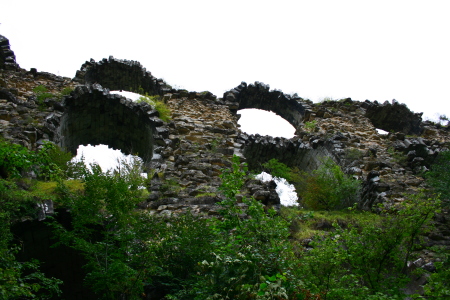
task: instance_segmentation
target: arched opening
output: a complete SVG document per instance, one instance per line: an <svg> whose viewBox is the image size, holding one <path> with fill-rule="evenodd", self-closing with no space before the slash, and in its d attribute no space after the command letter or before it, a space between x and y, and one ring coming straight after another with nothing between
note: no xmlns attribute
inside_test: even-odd
<svg viewBox="0 0 450 300"><path fill-rule="evenodd" d="M132 155L133 154L125 155L122 151L113 149L105 145L102 144L98 145L80 145L77 150L77 155L71 161L79 161L83 160L85 164L89 167L92 163L98 164L101 168L103 172L110 171L117 169L124 163L130 165L137 161L138 163L142 163L142 159L138 156Z"/></svg>
<svg viewBox="0 0 450 300"><path fill-rule="evenodd" d="M238 123L241 127L241 131L251 134L270 135L268 136L278 137L291 138L295 136L295 129L288 121L284 119L280 116L272 112L258 109L242 109L237 112L240 116Z"/></svg>
<svg viewBox="0 0 450 300"><path fill-rule="evenodd" d="M272 112L259 109L242 109L237 112L240 116L238 123L240 126L241 131L251 134L257 134L265 136L265 135L275 137L291 138L295 136L295 128L287 121L278 115ZM273 179L277 185L276 191L280 198L281 205L286 206L294 206L298 205L297 201L298 197L294 186L288 182L283 178L273 178L270 174L263 172L255 178L265 181L269 181Z"/></svg>
<svg viewBox="0 0 450 300"><path fill-rule="evenodd" d="M147 163L152 159L153 155L156 126L161 126L162 122L157 117L157 112L150 106L135 103L119 95L110 94L99 85L77 87L73 94L65 100L65 111L60 120L56 133L55 141L63 148L71 152L75 155L79 145L107 145L112 148L121 150L126 155L131 154L139 156Z"/></svg>
<svg viewBox="0 0 450 300"><path fill-rule="evenodd" d="M96 145L79 145L77 149L77 154L71 161L79 161L83 159L85 164L88 166L94 163L99 165L104 172L109 170L113 170L119 168L122 163L131 164L135 161L141 162L142 164L142 159L138 156L131 154L126 154L119 149L114 149L106 145L102 144ZM111 91L110 94L117 94L125 97L135 102L141 95L133 92L127 91Z"/></svg>
<svg viewBox="0 0 450 300"><path fill-rule="evenodd" d="M228 102L237 104L238 109L255 108L274 112L286 120L295 128L299 128L302 124L308 106L303 99L295 95L288 95L278 90L270 90L270 86L259 82L247 85L247 83L243 82L238 86L224 93L223 99Z"/></svg>

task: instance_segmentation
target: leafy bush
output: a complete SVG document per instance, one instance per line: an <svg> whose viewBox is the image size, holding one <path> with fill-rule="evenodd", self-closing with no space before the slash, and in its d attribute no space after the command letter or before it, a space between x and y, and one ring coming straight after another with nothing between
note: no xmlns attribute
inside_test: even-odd
<svg viewBox="0 0 450 300"><path fill-rule="evenodd" d="M171 118L171 112L169 108L161 99L158 95L154 96L144 95L146 96L142 96L136 101L139 103L144 102L152 106L159 112L159 118L165 122L169 121Z"/></svg>
<svg viewBox="0 0 450 300"><path fill-rule="evenodd" d="M310 174L304 173L303 181L299 193L302 198L301 202L306 207L310 209L321 210L341 209L343 208L352 207L357 200L360 188L360 182L345 174L335 162L328 158L329 159L324 159L321 166Z"/></svg>
<svg viewBox="0 0 450 300"><path fill-rule="evenodd" d="M28 217L34 217L36 210L36 201L28 194L24 191L18 188L15 182L0 179L0 299L27 299L31 298L44 299L48 299L55 295L60 295L60 290L58 286L62 283L59 279L45 277L43 273L39 271L39 265L38 261L18 262L15 257L20 248L12 242L12 235L10 229L11 224L16 221Z"/></svg>
<svg viewBox="0 0 450 300"><path fill-rule="evenodd" d="M408 158L406 154L400 151L396 151L396 150L392 148L388 148L387 151L392 158L394 162L395 162L401 165L402 166L407 166L408 164Z"/></svg>
<svg viewBox="0 0 450 300"><path fill-rule="evenodd" d="M317 127L317 120L311 120L313 121L306 122L304 127L305 127L306 130L311 132L315 130Z"/></svg>
<svg viewBox="0 0 450 300"><path fill-rule="evenodd" d="M38 261L18 262L15 258L15 253L20 249L16 248L7 249L3 248L0 251L0 299L50 299L61 294L59 286L63 281L53 278L47 278L43 273L39 271L39 265Z"/></svg>
<svg viewBox="0 0 450 300"><path fill-rule="evenodd" d="M359 160L364 156L364 153L360 150L356 148L346 148L345 151L345 159L352 161Z"/></svg>
<svg viewBox="0 0 450 300"><path fill-rule="evenodd" d="M33 89L33 92L36 94L37 100L38 105L42 106L44 104L44 100L48 98L52 98L56 96L55 95L51 93L49 93L47 87L46 87L43 85L39 85Z"/></svg>
<svg viewBox="0 0 450 300"><path fill-rule="evenodd" d="M214 241L219 238L211 226L209 226L210 221L204 218L195 217L189 211L187 213L169 218L152 217L141 215L139 230L137 234L140 237L146 237L144 250L138 258L137 262L134 266L139 269L146 269L144 282L148 282L144 290L146 294L157 292L183 298L181 295L188 293L184 290L187 289L197 280L196 273L200 261L212 259L214 248Z"/></svg>
<svg viewBox="0 0 450 300"><path fill-rule="evenodd" d="M130 265L131 258L140 246L137 236L135 210L137 203L141 201L140 196L142 192L139 188L143 184L143 179L140 175L140 165L124 165L114 172L109 171L104 174L98 165L94 164L90 169L83 165L81 171L84 184L84 193L71 192L61 180L59 190L63 204L71 210L72 216L72 230L65 229L62 225L54 224L55 228L62 243L74 248L84 254L88 262L86 266L89 272L86 278L87 284L103 299L115 299L121 297L131 297L129 299L137 299L137 295L142 292L143 286L141 273Z"/></svg>
<svg viewBox="0 0 450 300"><path fill-rule="evenodd" d="M220 213L223 219L212 221L211 226L217 234L216 238L213 242L214 250L199 265L197 279L189 289L184 291L185 296L173 299L285 299L294 294L298 288L296 280L289 271L289 262L295 263L295 259L290 260L292 252L290 244L287 239L289 234L286 222L270 209L266 212L262 204L254 199L245 197L241 200L245 208L238 203L237 196L246 178L246 164L239 164L239 158L235 155L231 169L223 170L221 190L226 198L219 203L222 207Z"/></svg>
<svg viewBox="0 0 450 300"><path fill-rule="evenodd" d="M267 162L262 164L263 170L268 173L275 177L287 179L285 180L290 181L292 176L292 171L288 166L283 163L280 162L276 159L272 159Z"/></svg>
<svg viewBox="0 0 450 300"><path fill-rule="evenodd" d="M426 179L428 184L432 187L435 192L440 195L443 200L443 205L450 208L450 151L442 151L438 156L435 161L432 165L430 171L425 174Z"/></svg>
<svg viewBox="0 0 450 300"><path fill-rule="evenodd" d="M314 248L304 253L302 261L302 269L305 274L310 274L306 281L307 286L313 291L322 293L326 299L404 299L404 287L410 280L407 265L419 237L425 230L429 221L439 206L439 200L422 198L418 195L407 200L400 211L391 213L376 222L372 221L352 226L346 229L334 224L335 230L313 244Z"/></svg>
<svg viewBox="0 0 450 300"><path fill-rule="evenodd" d="M5 140L0 140L0 165L1 175L4 177L21 177L22 171L26 171L30 169L34 162L34 157L33 153L26 148L20 145L11 143Z"/></svg>
<svg viewBox="0 0 450 300"><path fill-rule="evenodd" d="M65 164L69 159L70 154L60 150L55 144L49 142L44 144L37 152L31 151L25 147L4 140L0 140L0 176L7 177L17 178L21 177L23 172L33 171L38 175L47 178L61 174L61 169L65 169Z"/></svg>
<svg viewBox="0 0 450 300"><path fill-rule="evenodd" d="M436 272L431 273L428 279L427 283L424 287L425 292L424 294L426 297L439 299L440 298L444 299L450 295L450 255L447 250L446 252L440 253L440 261L435 262L434 264L436 267Z"/></svg>
<svg viewBox="0 0 450 300"><path fill-rule="evenodd" d="M70 95L70 94L73 90L74 89L70 87L66 87L61 91L60 96L61 99L63 96L67 96Z"/></svg>

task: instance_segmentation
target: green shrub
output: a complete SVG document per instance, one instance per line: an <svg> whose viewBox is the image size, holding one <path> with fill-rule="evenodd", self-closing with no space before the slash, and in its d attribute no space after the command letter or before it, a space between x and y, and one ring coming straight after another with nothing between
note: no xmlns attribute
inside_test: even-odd
<svg viewBox="0 0 450 300"><path fill-rule="evenodd" d="M364 154L361 150L354 148L346 148L345 151L345 158L352 161L359 160L364 156Z"/></svg>
<svg viewBox="0 0 450 300"><path fill-rule="evenodd" d="M387 150L388 154L392 157L393 161L401 165L402 166L407 166L408 162L408 158L406 154L400 151L397 151L392 148L388 148Z"/></svg>
<svg viewBox="0 0 450 300"><path fill-rule="evenodd" d="M263 170L268 173L275 177L287 179L285 180L289 181L293 178L291 178L292 174L291 175L292 171L286 164L280 162L276 159L272 159L267 162L262 164Z"/></svg>
<svg viewBox="0 0 450 300"><path fill-rule="evenodd" d="M428 278L427 283L424 287L425 292L424 296L429 298L444 299L450 296L450 254L447 249L447 251L440 250L439 257L440 260L435 262L436 272L432 272Z"/></svg>
<svg viewBox="0 0 450 300"><path fill-rule="evenodd" d="M171 112L168 106L162 101L160 96L156 95L157 96L153 96L145 95L146 96L142 96L136 101L139 103L144 102L152 106L159 112L159 118L165 122L169 121L171 118Z"/></svg>
<svg viewBox="0 0 450 300"><path fill-rule="evenodd" d="M350 226L346 229L334 224L335 230L317 240L313 244L313 249L304 253L301 267L304 274L310 274L304 283L313 291L322 293L326 299L404 299L404 288L410 279L407 267L407 262L412 260L412 252L418 244L417 240L426 228L434 213L439 207L439 199L428 199L416 196L404 201L402 209L388 214L381 218L364 223L360 223L356 226Z"/></svg>
<svg viewBox="0 0 450 300"><path fill-rule="evenodd" d="M428 184L431 186L435 193L440 194L441 198L445 207L450 207L450 151L444 151L440 153L431 167L431 170L425 173L425 177Z"/></svg>
<svg viewBox="0 0 450 300"><path fill-rule="evenodd" d="M333 160L328 158L323 160L321 166L316 170L309 174L305 173L302 182L299 193L302 199L301 202L306 208L317 210L328 210L352 207L357 200L359 195L359 191L361 186L360 182L345 174L341 169Z"/></svg>
<svg viewBox="0 0 450 300"><path fill-rule="evenodd" d="M21 177L22 171L28 171L33 165L35 158L32 152L26 148L20 145L11 143L11 142L4 140L0 140L0 163L1 175L4 177Z"/></svg>
<svg viewBox="0 0 450 300"><path fill-rule="evenodd" d="M59 99L60 98L64 97L62 96L66 96L70 95L70 94L74 89L70 87L66 87L61 91Z"/></svg>
<svg viewBox="0 0 450 300"><path fill-rule="evenodd" d="M318 124L317 120L311 120L313 121L306 122L304 126L304 128L308 131L312 132L313 131L317 128L317 122Z"/></svg>
<svg viewBox="0 0 450 300"><path fill-rule="evenodd" d="M210 225L217 236L213 243L214 247L207 257L199 263L196 279L188 290L184 290L185 296L173 299L285 299L294 294L296 289L300 290L295 279L289 271L289 262L295 264L295 259L290 260L292 252L288 237L289 233L286 221L278 216L275 211L270 209L266 212L262 204L254 199L250 198L244 198L240 200L248 208L244 209L238 203L237 196L247 176L246 164L240 164L238 156L234 156L231 169L225 169L221 176L222 182L221 189L225 199L219 203L222 207L220 213L223 220L213 220Z"/></svg>
<svg viewBox="0 0 450 300"><path fill-rule="evenodd" d="M55 95L51 93L49 93L47 87L43 86L44 85L39 85L33 89L33 91L36 95L37 99L37 102L39 106L43 106L45 98L46 99L55 97Z"/></svg>
<svg viewBox="0 0 450 300"><path fill-rule="evenodd" d="M61 175L61 167L65 167L63 163L67 159L69 155L60 150L55 144L49 142L44 144L37 152L31 151L25 147L5 140L0 140L0 175L4 177L20 178L23 172L34 171L37 175L48 179L52 176Z"/></svg>
<svg viewBox="0 0 450 300"><path fill-rule="evenodd" d="M0 299L47 299L60 294L59 286L62 282L58 279L45 277L43 273L39 271L39 262L35 260L22 262L17 261L15 256L20 249L19 246L13 243L13 237L10 230L10 226L15 222L29 218L34 218L36 213L36 201L32 195L18 187L15 181L0 179Z"/></svg>
<svg viewBox="0 0 450 300"><path fill-rule="evenodd" d="M35 260L26 262L18 262L15 258L15 253L20 249L13 247L8 249L0 248L0 299L54 299L55 296L60 296L61 292L58 286L62 284L62 281L54 278L47 278L43 273L39 271L39 262Z"/></svg>
<svg viewBox="0 0 450 300"><path fill-rule="evenodd" d="M98 295L99 299L116 299L124 297L128 299L138 299L138 295L143 292L143 271L133 267L135 255L140 252L142 238L136 235L139 231L135 209L137 204L142 200L140 187L144 180L140 175L140 165L124 165L117 171L103 173L99 165L93 164L90 169L84 165L80 167L84 185L84 193L72 192L61 180L58 191L61 196L60 201L71 210L72 222L70 230L58 224L53 224L61 242L79 251L85 255L87 262L85 267L88 271L85 281Z"/></svg>

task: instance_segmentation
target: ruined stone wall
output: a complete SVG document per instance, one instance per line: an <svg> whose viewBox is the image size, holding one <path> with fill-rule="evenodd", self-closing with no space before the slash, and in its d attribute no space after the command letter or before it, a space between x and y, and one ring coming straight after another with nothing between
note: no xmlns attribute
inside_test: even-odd
<svg viewBox="0 0 450 300"><path fill-rule="evenodd" d="M235 102L235 106L231 108L235 110L250 108L255 108L274 112L278 115L285 119L296 129L301 126L308 106L301 97L287 95L279 91L273 90L271 91L269 86L259 82L248 85L243 81L239 86L229 91L224 93L223 99L231 104Z"/></svg>
<svg viewBox="0 0 450 300"><path fill-rule="evenodd" d="M0 38L1 51L0 58L0 133L3 137L34 150L46 140L51 140L74 152L78 145L103 143L127 153L138 154L148 162L152 170L149 174L149 197L139 206L152 214L168 216L189 210L194 214L217 215L217 202L222 200L219 188L221 169L231 166L230 159L236 153L254 169L274 157L288 165L307 171L317 169L323 156L334 158L347 172L365 183L359 204L362 209L375 210L380 204L388 208L403 202L405 193L415 193L426 186L420 175L440 152L449 148L449 131L433 124L420 122L420 116L409 111L405 106L353 101L349 99L313 104L300 98L286 95L279 91L270 91L268 86L258 83L248 86L244 83L224 94L224 99L219 99L210 93L199 93L171 89L140 66L137 62L116 60L110 57L99 62L90 61L84 64L73 81L49 73L23 70L10 63L14 60L8 43ZM72 282L72 286L64 285L72 299L84 299L89 292L83 294L81 285L84 274L71 272L84 263L80 257L74 258L75 253L62 248L50 248L51 232L37 220L17 224L13 232L23 239L26 251L21 254L24 260L38 255L45 264L47 275L63 278L65 282ZM297 136L291 139L245 134L239 130L237 109L256 108L273 111L287 120L297 129ZM120 96L110 94L108 89L139 90L154 95L161 95L172 111L172 121L163 123L151 106L134 103ZM264 184L257 180L248 180L241 194L254 197L267 205L279 205L279 199L273 182ZM75 91L63 99L46 99L44 103L38 103L32 89L40 85L48 87L51 93L58 93L65 87L74 87L79 84ZM441 214L436 220L445 228L429 236L428 246L448 243L448 237L443 235L447 231L449 219ZM378 134L375 127L395 131L387 135ZM63 210L56 216L69 220L70 214ZM305 128L303 122L315 122L314 128ZM414 132L421 136L406 136Z"/></svg>
<svg viewBox="0 0 450 300"><path fill-rule="evenodd" d="M64 99L63 105L65 109L60 119L60 123L57 127L55 136L53 140L61 146L75 154L79 145L92 145L105 144L115 149L119 149L126 154L140 155L145 161L149 161L153 156L154 140L160 137L156 128L162 126L162 122L158 117L158 112L146 103L138 104L116 94L109 94L108 90L97 84L92 86L80 86L69 96Z"/></svg>
<svg viewBox="0 0 450 300"><path fill-rule="evenodd" d="M322 159L329 157L336 161L335 145L329 141L314 141L310 143L297 138L289 139L279 137L275 137L255 135L249 135L244 133L240 133L237 140L238 143L243 145L242 152L246 158L250 169L255 170L259 170L262 163L269 161L271 159L276 159L290 167L296 167L304 171L309 172L315 170L320 166Z"/></svg>
<svg viewBox="0 0 450 300"><path fill-rule="evenodd" d="M414 113L409 110L405 104L401 104L394 100L390 103L387 101L380 105L376 100L375 102L365 101L362 105L366 110L365 116L370 119L375 127L391 132L401 132L408 135L419 134L422 132L421 124L422 120L422 113Z"/></svg>
<svg viewBox="0 0 450 300"><path fill-rule="evenodd" d="M19 68L19 67L16 62L15 54L14 53L10 48L9 40L5 37L1 35L0 36L0 69L13 70L15 70Z"/></svg>
<svg viewBox="0 0 450 300"><path fill-rule="evenodd" d="M237 87L225 93L222 100L209 93L199 93L171 89L161 80L156 79L137 62L115 59L111 57L98 62L86 62L78 72L74 81L34 70L0 70L3 88L0 92L0 128L2 135L34 150L43 139L52 140L74 152L78 145L103 143L127 153L136 153L144 157L162 177L154 178L151 196L146 206L157 208L162 205L178 203L189 205L202 202L215 203L219 181L218 175L222 167L229 165L228 159L234 154L241 156L253 169L272 158L307 171L317 168L323 156L331 157L349 173L365 182L365 190L362 196L362 208L371 209L375 203L395 203L403 200L402 192L413 193L424 186L423 181L416 175L428 167L438 153L447 147L449 139L448 132L433 125L420 122L420 114L411 113L406 106L396 103L360 102L346 99L315 104L295 96L286 95L279 91L270 91L268 86L261 83L250 84L242 83ZM294 139L286 139L248 135L239 131L237 109L256 108L273 111L287 120L298 129ZM162 95L173 112L173 119L168 124L157 119L157 113L150 107L135 104L118 96L109 95L108 89L140 89L146 93ZM40 84L49 86L52 92L77 83L84 84L62 102L57 99L50 99L38 107L31 89ZM375 127L398 132L385 136L377 133ZM177 182L178 187L162 187L167 178ZM404 135L409 132L418 132L423 136L411 138ZM306 129L303 124L307 122L316 122L315 128ZM404 161L398 160L399 153L405 157ZM203 194L210 198L198 198Z"/></svg>
<svg viewBox="0 0 450 300"><path fill-rule="evenodd" d="M91 60L85 62L75 76L74 81L87 85L94 84L99 84L112 90L124 90L136 92L144 94L145 93L152 95L162 95L171 89L162 79L157 79L138 62L134 61L114 59L111 55L108 59L104 59L98 62Z"/></svg>

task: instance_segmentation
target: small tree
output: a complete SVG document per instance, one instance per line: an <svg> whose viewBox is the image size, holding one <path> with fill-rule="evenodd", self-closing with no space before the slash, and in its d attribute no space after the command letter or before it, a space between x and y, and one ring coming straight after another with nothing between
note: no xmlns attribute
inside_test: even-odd
<svg viewBox="0 0 450 300"><path fill-rule="evenodd" d="M345 174L341 169L332 159L328 158L323 160L321 166L316 170L309 174L304 173L301 186L300 195L302 198L302 204L311 209L322 210L322 209L329 210L350 207L356 202L360 188L360 182Z"/></svg>
<svg viewBox="0 0 450 300"><path fill-rule="evenodd" d="M140 175L140 166L136 162L132 164L123 163L121 168L113 172L109 171L104 174L98 164L91 165L91 170L83 165L80 171L84 185L84 193L72 193L61 181L59 188L62 202L71 210L72 216L71 228L67 229L59 224L53 224L62 243L82 252L87 261L86 268L88 273L85 279L87 284L99 295L99 299L138 299L138 295L143 292L143 273L133 265L136 252L141 252L139 238L136 234L139 228L137 213L135 209L138 202L142 200L140 187L144 180Z"/></svg>

